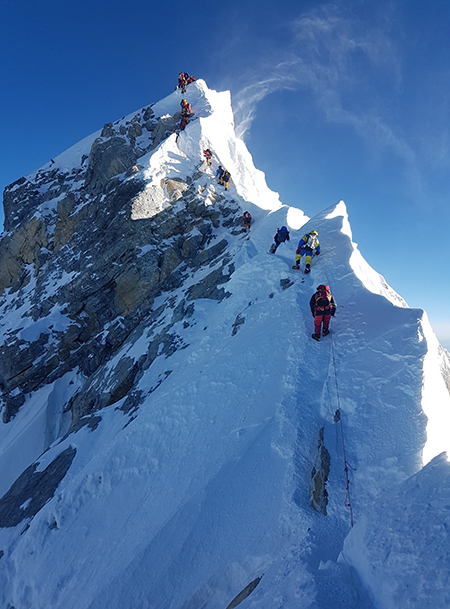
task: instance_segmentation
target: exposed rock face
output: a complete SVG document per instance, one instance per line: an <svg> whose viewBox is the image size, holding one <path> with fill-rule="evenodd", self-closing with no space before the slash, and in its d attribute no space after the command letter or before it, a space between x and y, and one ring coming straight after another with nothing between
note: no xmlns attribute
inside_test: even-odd
<svg viewBox="0 0 450 609"><path fill-rule="evenodd" d="M34 516L54 494L60 482L66 474L76 454L76 449L70 446L66 449L42 472L36 471L37 464L28 467L19 477L4 496L0 500L0 527L14 527L26 518Z"/></svg>
<svg viewBox="0 0 450 609"><path fill-rule="evenodd" d="M174 117L155 118L151 106L135 115L131 120L107 124L92 144L89 155L83 155L79 164L68 171L52 165L28 178L22 178L6 189L4 198L6 231L0 244L0 314L16 310L35 322L32 330L19 321L16 326L5 328L3 342L0 346L0 384L3 422L8 422L24 403L26 395L74 370L83 376L84 384L70 401L74 428L81 416L121 400L128 401L124 409L135 407L140 398L131 389L159 353L167 356L184 346L172 327L177 322L164 320L166 307L174 308L174 320L192 312L188 303L200 298L220 300L228 296L225 287L234 270L227 252L230 240L216 237L218 228L229 232L239 225L240 207L217 193L198 186L196 182L203 174L197 171L190 178L168 177L149 187L143 178L137 160L171 134L176 123ZM102 375L102 368L128 341L135 340L145 332L150 332L153 341L149 351L139 359L121 358L114 371L114 382ZM189 276L190 282L182 297L153 309L154 298L181 287ZM149 193L153 187L163 203L149 213ZM146 212L140 216L133 212L139 204Z"/></svg>
<svg viewBox="0 0 450 609"><path fill-rule="evenodd" d="M234 609L246 599L256 588L262 579L262 575L248 584L232 601L227 607L226 609Z"/></svg>
<svg viewBox="0 0 450 609"><path fill-rule="evenodd" d="M315 510L325 515L327 514L328 494L326 488L326 484L329 476L330 468L330 455L324 444L324 427L322 427L319 432L319 436L317 448L317 454L315 464L311 473L310 489L311 505Z"/></svg>
<svg viewBox="0 0 450 609"><path fill-rule="evenodd" d="M41 250L48 245L45 223L41 220L33 216L28 222L24 222L14 233L5 236L2 242L2 247L0 251L0 291L2 292L7 287L13 286L16 288L20 287L20 279L24 280L23 273L24 266L33 264L36 270L39 268L42 261Z"/></svg>
<svg viewBox="0 0 450 609"><path fill-rule="evenodd" d="M136 159L136 152L133 146L124 138L113 135L107 139L99 138L94 142L90 152L88 169L86 173L86 180L85 187L96 193L102 192L109 180L113 177L119 174L124 173L133 165Z"/></svg>

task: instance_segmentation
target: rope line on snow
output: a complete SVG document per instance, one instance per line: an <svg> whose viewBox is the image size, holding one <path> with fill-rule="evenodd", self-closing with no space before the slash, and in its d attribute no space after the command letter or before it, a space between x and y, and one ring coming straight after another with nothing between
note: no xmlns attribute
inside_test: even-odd
<svg viewBox="0 0 450 609"><path fill-rule="evenodd" d="M346 493L344 505L349 508L350 514L351 529L354 525L353 507L351 501L350 486L349 469L356 471L349 463L347 459L345 445L345 439L341 408L340 397L338 382L333 333L330 333L331 339L332 362L333 366L336 389L337 402L338 408L335 414L335 422L340 422L341 437L344 462L344 468L346 483ZM323 272L327 280L327 284L329 285L329 280L328 275L322 264L322 272ZM320 264L322 262L322 258L320 258Z"/></svg>
<svg viewBox="0 0 450 609"><path fill-rule="evenodd" d="M353 467L349 463L346 455L344 431L341 411L340 398L337 375L333 336L331 333L331 346L333 365L336 388L336 391L338 407L337 413L338 413L341 432L342 445L344 461L344 469L346 481L346 489L345 506L349 508L350 512L351 527L353 528L354 524L353 509L351 501L350 490L349 468L355 471Z"/></svg>

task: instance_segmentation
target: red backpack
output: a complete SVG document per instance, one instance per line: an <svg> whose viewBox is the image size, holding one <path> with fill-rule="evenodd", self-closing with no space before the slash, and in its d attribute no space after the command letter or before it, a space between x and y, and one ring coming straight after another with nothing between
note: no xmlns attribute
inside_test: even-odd
<svg viewBox="0 0 450 609"><path fill-rule="evenodd" d="M316 300L316 305L317 309L322 310L329 307L332 301L332 297L330 289L328 285L321 284L317 287Z"/></svg>

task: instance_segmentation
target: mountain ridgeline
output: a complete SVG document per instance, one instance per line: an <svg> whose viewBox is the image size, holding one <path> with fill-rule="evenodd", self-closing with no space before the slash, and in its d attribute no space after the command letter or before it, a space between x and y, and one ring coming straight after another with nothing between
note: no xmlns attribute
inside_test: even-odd
<svg viewBox="0 0 450 609"><path fill-rule="evenodd" d="M10 609L170 609L293 608L328 609L408 607L411 598L422 598L421 608L448 605L449 575L442 536L448 541L450 482L449 464L442 452L448 449L450 361L434 335L423 311L411 308L365 261L353 240L345 206L341 201L310 220L301 210L281 204L278 195L269 190L243 142L235 137L230 95L213 91L200 79L164 99L102 128L30 175L11 184L4 192L5 229L0 242L0 471L0 606ZM316 344L308 302L318 283L330 284L338 306L329 336ZM320 234L321 251L307 276L292 270L297 240L312 228ZM274 233L282 224L289 227L292 239L268 254ZM185 129L179 131L181 97L187 98L193 112ZM217 183L216 171L220 164L232 174L228 191ZM242 214L248 209L254 218L249 232L243 229ZM425 578L412 578L400 566L406 562ZM208 148L214 152L209 166L202 152ZM428 575L436 583L432 591L426 584Z"/></svg>
<svg viewBox="0 0 450 609"><path fill-rule="evenodd" d="M181 347L182 339L171 331L174 322L190 314L189 302L198 297L222 299L226 293L224 287L231 271L226 239L218 239L218 228L225 227L224 234L231 234L239 226L240 206L233 200L227 199L220 193L205 192L197 181L201 174L162 178L157 187L166 203L150 218L132 220L132 208L139 205L139 195L145 193L146 183L139 160L174 132L177 117L156 117L149 107L127 119L106 125L74 168L68 169L54 162L27 178L22 178L6 189L4 200L7 232L2 241L0 287L4 295L2 314L25 307L24 313L33 323L33 340L28 340L19 324L5 328L0 371L3 402L3 421L8 423L24 402L26 395L78 368L85 380L65 409L72 412L72 427L80 418L129 395L124 408L129 410L140 401L130 390L161 349L166 355ZM115 374L114 386L102 385L101 369L127 341L133 341L149 327L156 328L150 351L137 362L123 362ZM200 268L202 277L175 306L170 293ZM160 325L161 313L172 304L174 319ZM170 301L154 308L154 299L164 293Z"/></svg>

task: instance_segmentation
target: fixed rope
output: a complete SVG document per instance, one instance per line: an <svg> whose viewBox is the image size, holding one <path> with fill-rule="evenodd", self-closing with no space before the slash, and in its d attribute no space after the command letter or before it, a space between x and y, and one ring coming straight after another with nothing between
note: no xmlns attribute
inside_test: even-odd
<svg viewBox="0 0 450 609"><path fill-rule="evenodd" d="M331 343L332 361L335 381L337 401L338 408L335 414L335 422L339 422L340 426L344 463L344 468L346 484L346 493L344 505L349 508L351 526L353 529L354 523L353 508L351 500L349 470L356 471L349 463L346 455L345 442L344 429L341 410L340 396L338 382L333 333L330 333L331 339ZM328 275L325 270L322 264L321 264L323 272L329 285ZM322 263L322 257L319 262Z"/></svg>
<svg viewBox="0 0 450 609"><path fill-rule="evenodd" d="M335 415L335 420L338 418L340 426L344 463L344 469L346 481L346 489L345 506L349 508L350 514L351 527L353 528L354 524L353 509L351 500L350 489L349 468L353 470L355 469L348 463L346 453L343 423L341 413L340 397L339 390L336 367L334 343L332 333L331 336L331 347L336 390L338 409Z"/></svg>

